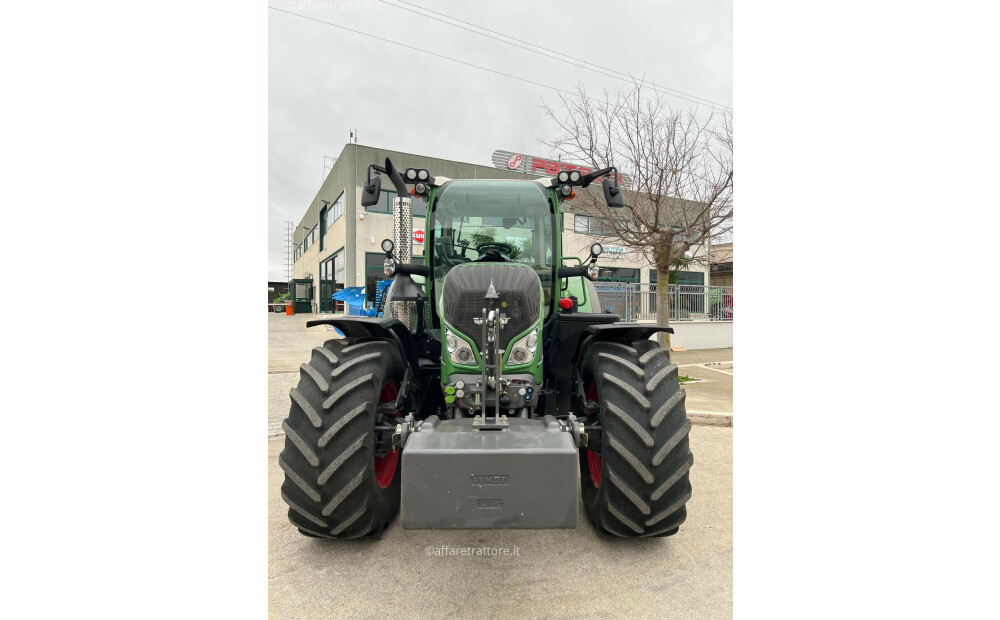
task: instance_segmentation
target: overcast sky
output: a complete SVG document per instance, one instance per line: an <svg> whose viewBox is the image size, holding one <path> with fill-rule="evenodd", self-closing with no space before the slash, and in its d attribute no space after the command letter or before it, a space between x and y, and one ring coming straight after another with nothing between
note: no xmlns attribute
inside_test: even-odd
<svg viewBox="0 0 1000 620"><path fill-rule="evenodd" d="M486 165L495 148L547 156L549 150L538 142L555 134L540 105L557 100L557 92L306 19L269 9L269 281L285 281L284 221L297 224L323 182L323 155L337 156L349 139L349 131L357 128L360 144ZM566 2L415 0L409 5L390 0L394 4L414 10L416 5L606 67L654 80L658 86L679 90L713 102L732 106L732 0L609 2L590 0ZM568 91L580 82L593 91L622 86L623 82L451 26L384 3L315 2L270 0L269 5ZM668 96L671 105L694 110L694 103Z"/></svg>

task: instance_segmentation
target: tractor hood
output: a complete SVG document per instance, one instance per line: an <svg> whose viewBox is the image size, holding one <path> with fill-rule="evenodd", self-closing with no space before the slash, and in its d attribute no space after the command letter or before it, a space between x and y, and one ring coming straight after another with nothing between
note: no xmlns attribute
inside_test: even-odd
<svg viewBox="0 0 1000 620"><path fill-rule="evenodd" d="M533 269L524 264L487 262L462 264L451 269L445 279L442 292L442 314L446 322L468 339L481 351L484 347L482 340L482 326L474 321L482 318L484 308L489 308L491 304L507 317L508 321L501 331L498 346L504 350L512 339L539 321L542 301L542 290L540 280Z"/></svg>

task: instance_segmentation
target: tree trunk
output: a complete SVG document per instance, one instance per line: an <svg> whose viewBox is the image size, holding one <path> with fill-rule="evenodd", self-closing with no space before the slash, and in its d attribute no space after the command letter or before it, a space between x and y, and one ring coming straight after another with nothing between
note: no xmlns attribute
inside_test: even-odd
<svg viewBox="0 0 1000 620"><path fill-rule="evenodd" d="M669 326L669 269L669 264L657 264L657 289L656 293L657 299L657 325ZM666 348L670 349L670 334L665 332L661 332L656 335L656 340Z"/></svg>

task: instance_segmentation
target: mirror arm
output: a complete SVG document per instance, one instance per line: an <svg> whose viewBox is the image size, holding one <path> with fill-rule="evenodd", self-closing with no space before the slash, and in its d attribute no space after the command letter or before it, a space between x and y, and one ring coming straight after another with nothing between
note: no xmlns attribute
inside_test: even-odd
<svg viewBox="0 0 1000 620"><path fill-rule="evenodd" d="M586 269L580 267L564 266L560 266L558 272L558 276L560 279L574 277L582 277L592 281Z"/></svg>
<svg viewBox="0 0 1000 620"><path fill-rule="evenodd" d="M377 172L382 174L386 174L386 170L381 166L374 164L370 164L367 171L367 179L369 183L371 180L371 173L373 168Z"/></svg>
<svg viewBox="0 0 1000 620"><path fill-rule="evenodd" d="M404 264L397 261L396 269L396 273L403 273L428 277L430 273L429 267L427 265L423 265L412 263L408 263Z"/></svg>
<svg viewBox="0 0 1000 620"><path fill-rule="evenodd" d="M613 166L589 173L583 177L583 183L581 187L586 188L595 180L613 171L614 171L617 179L617 169Z"/></svg>

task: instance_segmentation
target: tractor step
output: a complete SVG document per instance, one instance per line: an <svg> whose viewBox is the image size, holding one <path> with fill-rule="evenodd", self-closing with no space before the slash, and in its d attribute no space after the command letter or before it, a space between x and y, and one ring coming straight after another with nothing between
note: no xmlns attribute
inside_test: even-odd
<svg viewBox="0 0 1000 620"><path fill-rule="evenodd" d="M579 487L579 455L571 432L549 415L543 420L509 418L509 430L476 430L473 418L442 420L433 415L409 435L402 452L401 510L403 529L524 529L573 528L577 526Z"/></svg>

